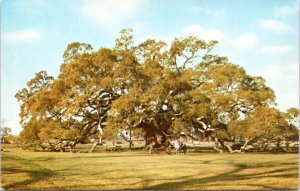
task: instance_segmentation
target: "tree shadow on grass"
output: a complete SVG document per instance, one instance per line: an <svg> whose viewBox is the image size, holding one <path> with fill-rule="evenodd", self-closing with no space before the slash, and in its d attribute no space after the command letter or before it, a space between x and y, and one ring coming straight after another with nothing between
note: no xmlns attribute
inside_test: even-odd
<svg viewBox="0 0 300 191"><path fill-rule="evenodd" d="M25 187L26 186L34 183L48 178L56 175L57 173L48 169L45 168L36 170L23 170L11 168L4 168L3 170L5 175L6 172L7 174L10 173L16 174L21 173L28 173L30 177L30 178L20 182L14 182L3 186L4 189L24 189ZM17 176L16 179L17 181Z"/></svg>
<svg viewBox="0 0 300 191"><path fill-rule="evenodd" d="M252 181L258 180L261 178L282 178L280 179L289 178L293 178L298 179L298 173L288 174L273 174L278 172L282 173L289 172L293 168L288 168L277 170L270 171L266 173L239 174L238 173L246 169L245 165L239 164L232 164L236 167L233 170L213 176L201 178L195 178L196 175L189 178L185 177L180 177L175 181L171 182L167 182L160 184L152 186L147 186L147 182L142 189L153 190L175 190L182 189L187 187L191 187L199 189L208 189L207 187L219 186L225 183L232 182L232 189L239 189L234 187L234 182L238 180L246 180L255 179ZM280 187L273 185L255 184L244 183L246 184L240 184L237 186L254 186L261 187L265 189L288 189L284 186Z"/></svg>
<svg viewBox="0 0 300 191"><path fill-rule="evenodd" d="M134 158L143 157L147 157L150 155L146 153L145 154L141 154L133 155L121 153L113 154L109 154L111 153L100 155L103 153L83 153L77 154L79 153L73 153L72 157L70 157L70 155L66 157L39 157L35 158L35 160L42 161L55 160L78 159L105 159L114 158L127 157ZM61 153L62 155L65 153ZM97 154L99 155L94 155ZM67 154L69 154L68 152Z"/></svg>
<svg viewBox="0 0 300 191"><path fill-rule="evenodd" d="M22 159L21 157L9 157L10 160L14 160L19 162L20 163L25 166L29 166L31 168L29 169L22 169L11 167L2 167L1 172L2 170L2 175L5 174L15 174L16 180L17 181L3 186L4 189L24 189L25 186L48 178L57 175L57 172L51 170L43 167L29 160ZM17 174L21 174L19 173L24 173L29 174L30 178L23 181L18 182L18 179Z"/></svg>

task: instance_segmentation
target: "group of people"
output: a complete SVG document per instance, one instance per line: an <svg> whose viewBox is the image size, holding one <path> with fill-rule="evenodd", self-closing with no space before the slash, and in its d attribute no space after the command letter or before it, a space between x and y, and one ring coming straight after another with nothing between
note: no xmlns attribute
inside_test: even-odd
<svg viewBox="0 0 300 191"><path fill-rule="evenodd" d="M187 149L185 143L184 145L184 140L180 138L178 139L176 139L170 143L174 146L175 150L175 153L178 154L180 154L178 153L182 150L184 153L185 154Z"/></svg>
<svg viewBox="0 0 300 191"><path fill-rule="evenodd" d="M180 136L180 137L175 139L175 140L168 142L170 141L166 141L170 144L167 145L166 151L169 155L170 154L175 150L175 154L179 154L182 151L185 155L187 151L187 147L184 143L184 138ZM149 154L153 154L154 151L155 153L155 143L154 141L150 141L152 142L145 148L149 149Z"/></svg>

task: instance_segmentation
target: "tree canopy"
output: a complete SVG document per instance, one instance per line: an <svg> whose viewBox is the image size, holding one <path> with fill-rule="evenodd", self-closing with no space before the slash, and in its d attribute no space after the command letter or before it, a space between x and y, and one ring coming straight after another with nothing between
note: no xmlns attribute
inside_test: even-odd
<svg viewBox="0 0 300 191"><path fill-rule="evenodd" d="M169 140L183 133L193 139L198 140L203 137L211 136L221 142L234 140L238 138L244 140L281 137L290 138L298 134L298 129L295 122L299 115L298 109L292 108L285 113L277 110L274 91L265 85L265 80L259 76L251 76L240 66L232 63L225 57L212 52L218 41L205 41L193 36L188 36L184 38L175 38L169 47L166 42L149 39L137 45L134 42L133 30L129 29L122 29L113 48L101 48L95 51L90 44L75 42L68 45L63 55L63 60L58 77L48 76L46 71L39 72L28 82L26 87L19 91L16 96L21 105L20 116L23 129L20 135L21 142L26 145L54 149L74 146L90 136L96 134L105 137L115 134L122 129L136 130L142 132L147 145L154 143L156 147L168 147Z"/></svg>

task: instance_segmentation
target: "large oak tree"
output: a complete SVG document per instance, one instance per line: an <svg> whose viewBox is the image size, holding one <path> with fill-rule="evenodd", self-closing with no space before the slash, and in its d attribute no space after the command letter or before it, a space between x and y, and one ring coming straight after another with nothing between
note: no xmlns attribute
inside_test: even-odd
<svg viewBox="0 0 300 191"><path fill-rule="evenodd" d="M151 145L155 147L167 148L171 139L183 133L196 141L203 137L211 136L219 143L230 150L230 145L225 143L233 142L237 139L243 139L248 141L253 139L283 137L287 139L293 137L299 132L293 120L300 114L294 107L285 113L277 111L274 91L265 85L265 80L261 77L251 76L241 67L232 63L226 58L212 52L218 41L207 42L194 36L188 36L184 38L175 38L169 48L165 42L149 39L137 45L135 44L131 28L120 32L114 48L101 48L95 51L89 44L76 42L69 44L64 54L64 62L61 66L59 76L55 79L43 71L36 74L34 78L28 82L27 87L19 91L16 95L21 104L20 118L23 129L20 136L22 144L52 150L62 150L67 147L73 147L95 133L101 137L109 137L125 129L132 131L142 132L147 146Z"/></svg>

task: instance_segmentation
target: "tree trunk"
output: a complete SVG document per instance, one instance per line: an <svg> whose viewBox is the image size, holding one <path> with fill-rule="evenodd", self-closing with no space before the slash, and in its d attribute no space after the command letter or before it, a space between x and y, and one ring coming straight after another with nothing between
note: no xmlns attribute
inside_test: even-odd
<svg viewBox="0 0 300 191"><path fill-rule="evenodd" d="M131 150L134 145L133 144L132 140L130 140L129 143L129 150Z"/></svg>
<svg viewBox="0 0 300 191"><path fill-rule="evenodd" d="M153 146L151 145L149 145L149 154L153 154Z"/></svg>
<svg viewBox="0 0 300 191"><path fill-rule="evenodd" d="M63 142L61 139L59 142L59 147L56 149L59 150L61 152L65 152L65 148L64 147Z"/></svg>
<svg viewBox="0 0 300 191"><path fill-rule="evenodd" d="M155 142L153 142L148 145L149 150L149 154L153 154L153 150L154 148Z"/></svg>
<svg viewBox="0 0 300 191"><path fill-rule="evenodd" d="M278 138L277 137L276 144L276 150L279 151L280 151L280 146L281 140Z"/></svg>
<svg viewBox="0 0 300 191"><path fill-rule="evenodd" d="M285 143L286 151L288 151L289 147L289 141L286 137Z"/></svg>
<svg viewBox="0 0 300 191"><path fill-rule="evenodd" d="M213 138L215 139L215 143L214 150L218 151L219 153L223 153L223 150L218 148L219 144L218 139L217 138Z"/></svg>
<svg viewBox="0 0 300 191"><path fill-rule="evenodd" d="M250 140L251 139L247 139L245 142L245 144L241 147L241 151L245 152L245 149L247 145Z"/></svg>
<svg viewBox="0 0 300 191"><path fill-rule="evenodd" d="M129 150L131 150L132 146L131 133L131 128L129 131Z"/></svg>
<svg viewBox="0 0 300 191"><path fill-rule="evenodd" d="M134 147L133 141L131 139L131 130L129 130L129 140L128 137L127 139L125 135L121 133L120 135L125 141L129 143L129 149L130 151L133 145Z"/></svg>
<svg viewBox="0 0 300 191"><path fill-rule="evenodd" d="M98 146L99 142L95 142L93 145L93 146L89 152L93 152L96 148Z"/></svg>
<svg viewBox="0 0 300 191"><path fill-rule="evenodd" d="M72 149L75 149L76 144L78 143L77 140L72 141L69 145L70 149L70 152L73 152Z"/></svg>
<svg viewBox="0 0 300 191"><path fill-rule="evenodd" d="M64 147L60 147L60 152L65 152L65 148Z"/></svg>
<svg viewBox="0 0 300 191"><path fill-rule="evenodd" d="M230 153L243 153L243 151L241 150L233 150L230 145L226 145L226 146L228 149Z"/></svg>
<svg viewBox="0 0 300 191"><path fill-rule="evenodd" d="M95 142L93 145L93 146L89 152L93 152L96 148L98 145L102 145L102 137L98 140L100 141Z"/></svg>

